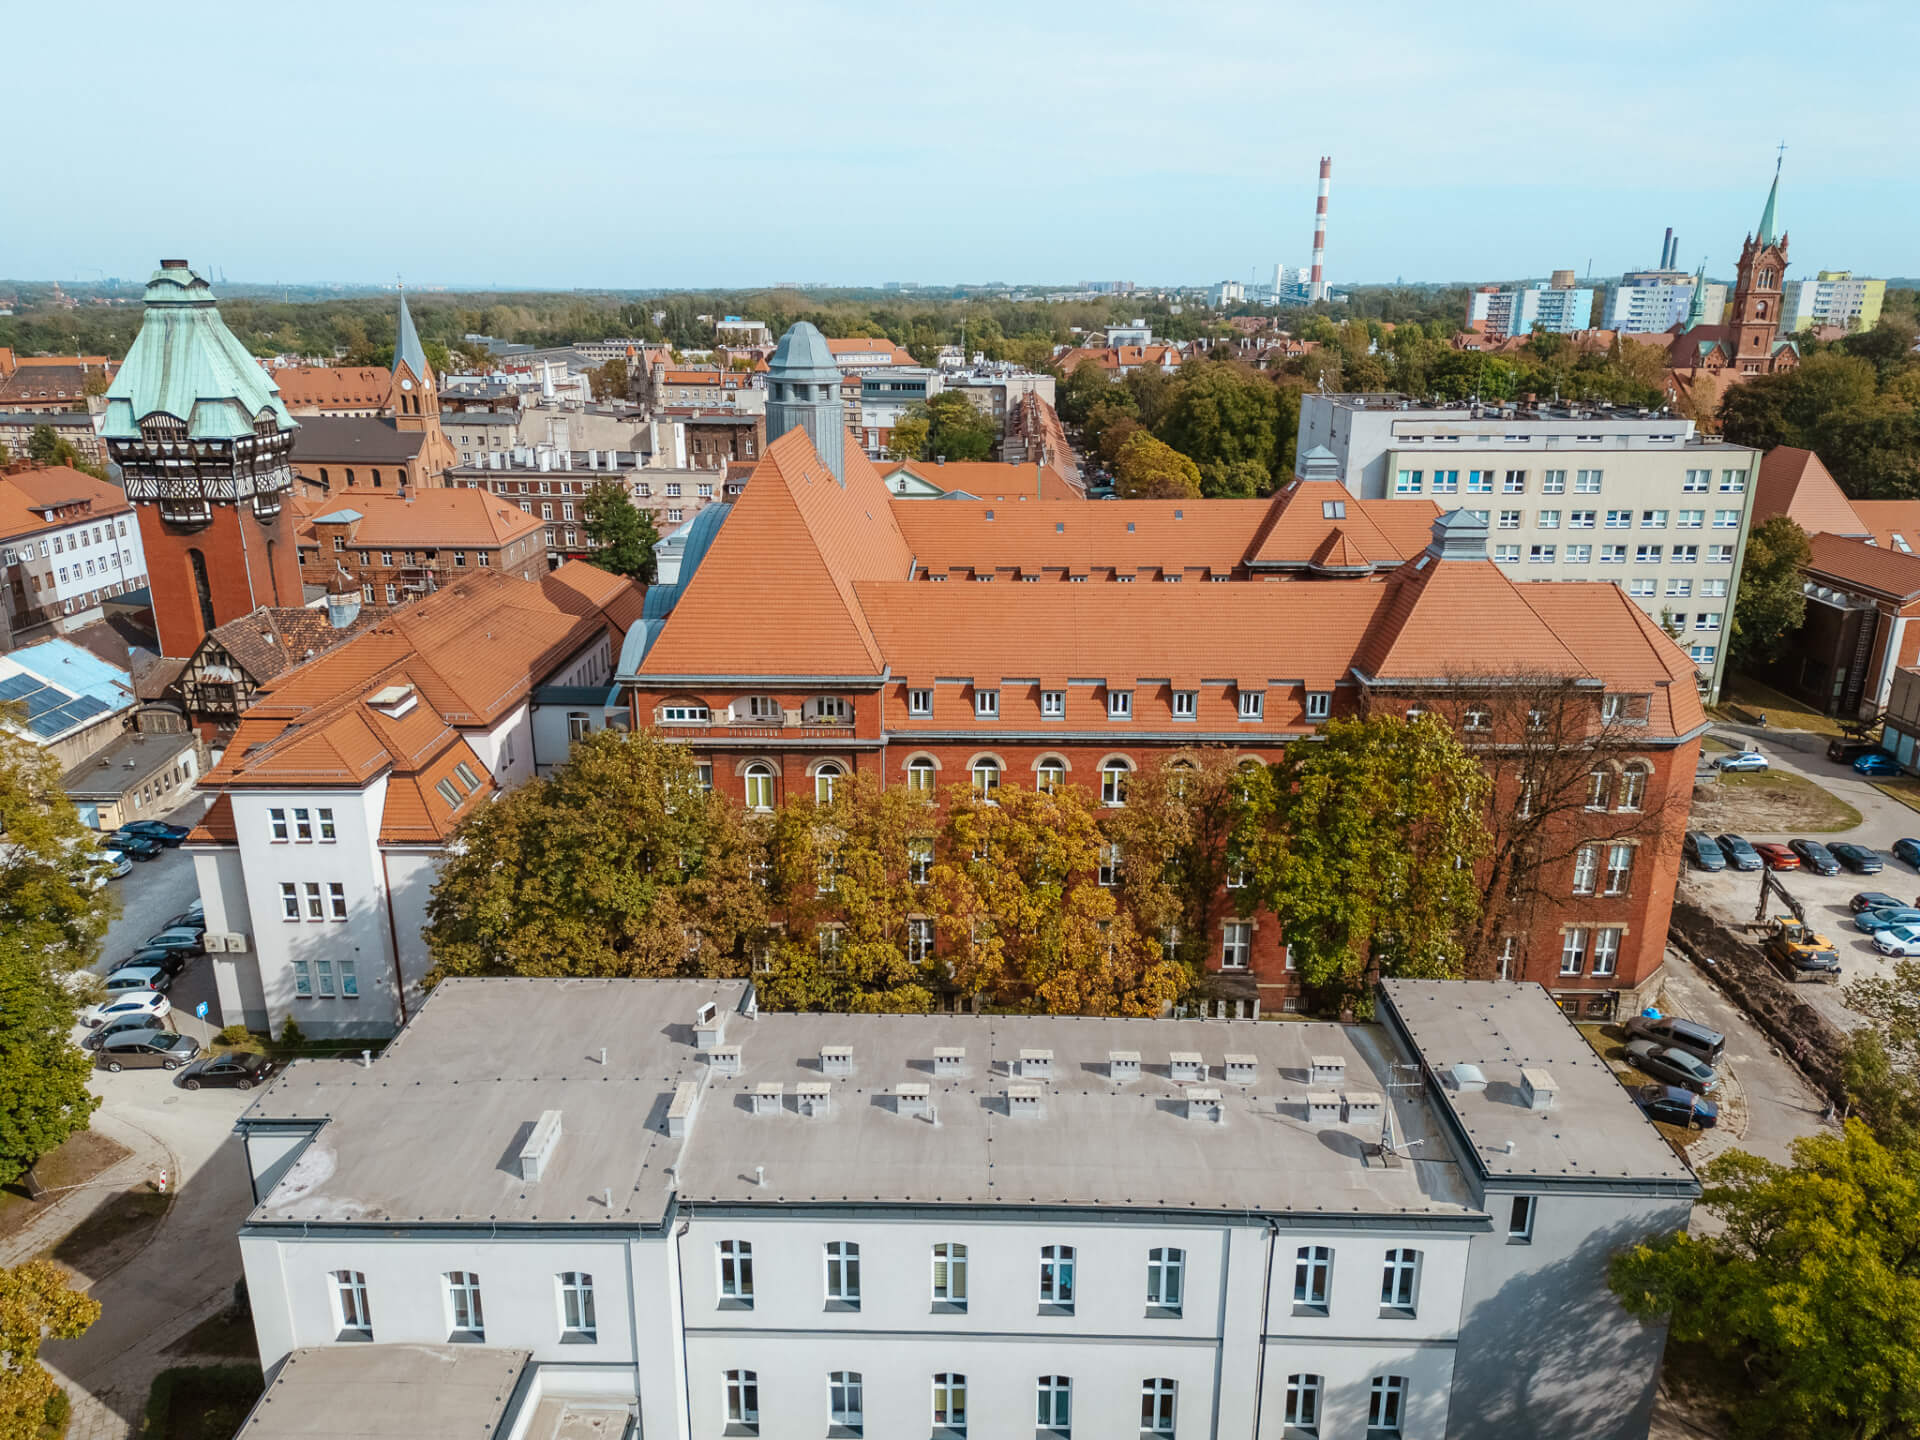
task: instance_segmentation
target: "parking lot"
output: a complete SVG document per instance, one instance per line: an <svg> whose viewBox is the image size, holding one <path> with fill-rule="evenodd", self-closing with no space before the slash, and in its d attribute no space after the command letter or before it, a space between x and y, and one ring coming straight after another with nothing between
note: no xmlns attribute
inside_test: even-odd
<svg viewBox="0 0 1920 1440"><path fill-rule="evenodd" d="M199 896L192 858L183 848L167 848L151 860L134 862L128 875L109 882L108 892L118 900L122 911L110 925L99 958L91 968L97 975L109 973ZM203 1039L222 1025L210 961L196 956L176 979L168 994L181 1028ZM175 824L196 824L209 801L197 796L164 818ZM194 1025L194 1010L202 1001L208 1005L208 1019L204 1026Z"/></svg>

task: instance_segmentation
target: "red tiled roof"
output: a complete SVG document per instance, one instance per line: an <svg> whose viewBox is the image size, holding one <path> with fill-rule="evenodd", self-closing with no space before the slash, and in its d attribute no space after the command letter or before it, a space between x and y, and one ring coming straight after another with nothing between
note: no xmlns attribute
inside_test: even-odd
<svg viewBox="0 0 1920 1440"><path fill-rule="evenodd" d="M296 534L308 543L326 534L345 533L351 545L498 548L542 528L543 521L486 491L474 489L426 488L404 495L356 490L311 505L311 515L297 523ZM328 521L328 516L355 513L362 518L352 522Z"/></svg>
<svg viewBox="0 0 1920 1440"><path fill-rule="evenodd" d="M1777 514L1787 514L1807 532L1861 536L1872 532L1814 452L1784 445L1767 452L1762 459L1756 481L1752 518L1755 525Z"/></svg>
<svg viewBox="0 0 1920 1440"><path fill-rule="evenodd" d="M1908 549L1920 549L1920 500L1872 500L1851 502L1850 507L1860 522L1863 530L1885 549L1902 550L1902 541Z"/></svg>
<svg viewBox="0 0 1920 1440"><path fill-rule="evenodd" d="M104 377L109 383L118 371L120 364L97 356L20 357L13 373L0 383L0 411L20 405L55 403L79 405L85 402L87 380Z"/></svg>
<svg viewBox="0 0 1920 1440"><path fill-rule="evenodd" d="M306 408L372 410L383 410L390 402L392 378L389 372L377 367L290 366L267 372L270 380L278 388L283 403L291 410Z"/></svg>
<svg viewBox="0 0 1920 1440"><path fill-rule="evenodd" d="M883 337L853 337L842 339L827 339L826 343L830 352L837 360L849 355L884 354L889 358L876 363L886 364L909 365L915 363L910 353L890 340Z"/></svg>
<svg viewBox="0 0 1920 1440"><path fill-rule="evenodd" d="M1823 532L1810 535L1811 556L1805 571L1856 588L1870 590L1887 597L1904 601L1920 596L1920 556L1878 546L1867 541Z"/></svg>
<svg viewBox="0 0 1920 1440"><path fill-rule="evenodd" d="M1328 537L1337 529L1376 563L1396 563L1420 552L1429 541L1432 523L1440 512L1438 505L1429 500L1357 500L1337 481L1296 479L1276 493L1246 559L1256 567L1302 566L1315 559Z"/></svg>
<svg viewBox="0 0 1920 1440"><path fill-rule="evenodd" d="M11 470L0 474L0 538L10 538L79 522L79 516L57 521L37 512L37 508L81 501L92 502L86 517L96 519L130 512L131 507L122 490L67 466L46 466Z"/></svg>

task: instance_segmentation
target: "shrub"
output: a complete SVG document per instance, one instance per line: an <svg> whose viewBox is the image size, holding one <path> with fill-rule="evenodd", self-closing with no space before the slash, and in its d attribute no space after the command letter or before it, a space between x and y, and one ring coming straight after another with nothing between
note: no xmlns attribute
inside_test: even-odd
<svg viewBox="0 0 1920 1440"><path fill-rule="evenodd" d="M236 1023L228 1025L219 1032L217 1038L222 1043L228 1045L243 1045L251 1039L251 1033L245 1025Z"/></svg>
<svg viewBox="0 0 1920 1440"><path fill-rule="evenodd" d="M298 1047L305 1044L307 1038L293 1017L289 1015L285 1022L281 1038L281 1043L288 1048Z"/></svg>
<svg viewBox="0 0 1920 1440"><path fill-rule="evenodd" d="M46 1398L43 1409L43 1434L52 1437L64 1436L70 1419L71 1401L65 1390L57 1387Z"/></svg>

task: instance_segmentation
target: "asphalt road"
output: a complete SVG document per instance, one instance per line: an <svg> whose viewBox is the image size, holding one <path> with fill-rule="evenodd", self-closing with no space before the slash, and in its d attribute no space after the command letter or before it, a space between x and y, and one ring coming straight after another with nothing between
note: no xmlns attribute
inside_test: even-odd
<svg viewBox="0 0 1920 1440"><path fill-rule="evenodd" d="M110 924L100 958L91 969L102 976L116 967L199 896L192 857L181 848L170 848L149 861L135 861L129 874L109 883L109 890L120 902L121 914ZM191 1020L195 1007L204 1000L209 1006L209 1025L216 1031L222 1023L210 963L203 957L196 957L175 981L168 997L184 1018ZM195 824L209 803L208 797L195 797L164 818L178 824Z"/></svg>

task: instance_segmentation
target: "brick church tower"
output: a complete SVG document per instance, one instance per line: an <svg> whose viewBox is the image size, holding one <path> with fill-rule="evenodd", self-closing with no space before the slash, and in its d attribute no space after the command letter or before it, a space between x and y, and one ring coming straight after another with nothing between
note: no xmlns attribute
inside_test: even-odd
<svg viewBox="0 0 1920 1440"><path fill-rule="evenodd" d="M423 486L443 485L444 472L458 462L456 453L442 426L436 379L403 294L400 298L397 331L389 393L389 411L398 430L424 434L419 467Z"/></svg>
<svg viewBox="0 0 1920 1440"><path fill-rule="evenodd" d="M1778 163L1757 233L1746 237L1738 267L1735 292L1728 309L1725 324L1733 351L1732 368L1742 376L1768 373L1780 367L1775 358L1785 343L1777 339L1782 310L1789 245L1785 233L1776 233L1776 207L1780 175Z"/></svg>
<svg viewBox="0 0 1920 1440"><path fill-rule="evenodd" d="M145 321L106 397L105 440L138 516L162 654L188 657L208 631L264 605L300 606L303 594L294 536L281 502L293 483L289 459L296 426L268 375L224 325L208 283L181 260L163 260L145 290Z"/></svg>

